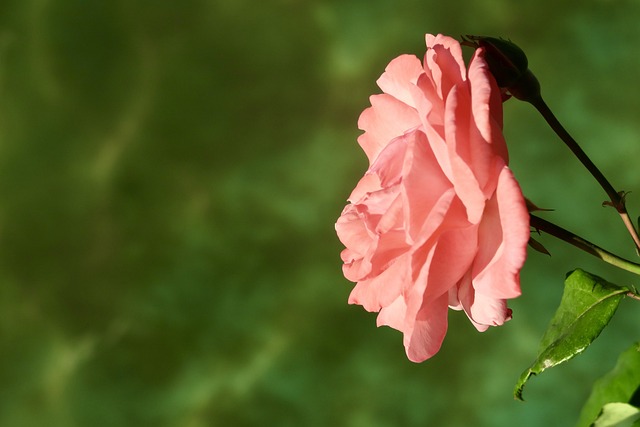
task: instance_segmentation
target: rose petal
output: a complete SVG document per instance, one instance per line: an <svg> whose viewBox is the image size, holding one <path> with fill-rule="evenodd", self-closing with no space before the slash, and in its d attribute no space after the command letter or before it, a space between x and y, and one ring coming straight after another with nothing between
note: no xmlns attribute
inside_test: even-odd
<svg viewBox="0 0 640 427"><path fill-rule="evenodd" d="M348 201L352 203L356 203L368 194L378 191L382 190L379 175L371 173L366 173L363 177L358 183L350 195Z"/></svg>
<svg viewBox="0 0 640 427"><path fill-rule="evenodd" d="M469 143L470 98L469 93L458 87L453 87L446 101L445 122L445 133L448 146L453 178L453 183L456 193L467 209L467 215L471 223L477 224L480 220L484 211L485 197L471 167Z"/></svg>
<svg viewBox="0 0 640 427"><path fill-rule="evenodd" d="M379 154L376 158L375 162L371 165L368 172L375 174L379 177L381 186L384 187L389 187L400 183L403 178L402 174L404 159L407 148L407 139L406 134L393 139Z"/></svg>
<svg viewBox="0 0 640 427"><path fill-rule="evenodd" d="M458 41L450 37L439 34L436 36L426 35L426 42L428 49L425 58L425 69L431 71L431 75L441 99L443 99L453 86L460 84L464 80L466 73L466 69L463 58L461 47Z"/></svg>
<svg viewBox="0 0 640 427"><path fill-rule="evenodd" d="M392 302L400 296L403 289L406 285L407 280L409 280L407 264L409 260L407 256L400 256L382 272L378 275L369 279L360 281L356 284L349 297L349 304L357 304L361 305L368 311L379 311L381 308L389 306Z"/></svg>
<svg viewBox="0 0 640 427"><path fill-rule="evenodd" d="M437 353L441 347L448 328L448 320L447 295L445 294L430 304L426 304L418 314L414 322L410 331L404 333L404 343L407 356L412 362L421 362L428 359Z"/></svg>
<svg viewBox="0 0 640 427"><path fill-rule="evenodd" d="M415 241L423 230L426 220L447 191L452 189L452 185L442 171L429 145L425 134L418 131L405 135L407 147L403 161L402 170L403 179L401 189L404 200L404 206L406 217L405 224L408 233Z"/></svg>
<svg viewBox="0 0 640 427"><path fill-rule="evenodd" d="M412 88L417 83L418 79L424 72L421 62L415 55L401 55L390 62L385 71L377 81L378 86L386 93L392 96L410 106L415 107L412 92Z"/></svg>
<svg viewBox="0 0 640 427"><path fill-rule="evenodd" d="M513 298L521 295L519 273L526 259L526 252L530 234L528 211L521 190L510 169L505 166L500 173L495 197L488 204L487 212L480 227L478 256L473 268L474 280L474 288L485 296L497 298Z"/></svg>
<svg viewBox="0 0 640 427"><path fill-rule="evenodd" d="M474 291L470 276L468 275L463 278L460 284L458 291L458 296L462 307L476 329L481 332L485 331L491 326L499 326L511 319L511 310L507 308L506 301L502 299L493 298L478 293Z"/></svg>
<svg viewBox="0 0 640 427"><path fill-rule="evenodd" d="M507 164L508 156L502 132L502 113L501 94L488 68L482 48L476 51L466 72L459 43L450 37L426 35L427 49L423 63L412 55L403 55L391 61L377 83L385 94L370 97L372 106L361 113L358 126L365 132L357 139L369 159L370 166L349 197L350 202L336 223L336 232L346 248L341 253L344 276L355 283L348 302L379 312L377 323L401 330L407 355L412 361L424 361L438 351L446 334L448 309L464 310L473 325L480 331L502 324L512 317L505 300L520 295L519 273L524 262L529 234L529 219L524 197Z"/></svg>
<svg viewBox="0 0 640 427"><path fill-rule="evenodd" d="M366 132L358 138L359 144L365 152L371 165L374 162L378 154L395 138L404 134L408 129L412 129L420 124L419 118L415 109L389 95L383 94L381 95L375 95L370 97L372 107L365 109L360 116L358 123L358 127Z"/></svg>
<svg viewBox="0 0 640 427"><path fill-rule="evenodd" d="M502 155L506 153L506 147L501 131L501 126L494 121L491 109L492 98L495 98L494 92L498 90L493 81L488 74L488 68L485 62L476 56L470 65L469 72L469 83L471 91L471 119L469 125L469 132L466 162L471 166L475 177L486 199L490 198L495 190L497 182L497 174L495 174L495 162L506 163L506 156L501 159L496 154Z"/></svg>

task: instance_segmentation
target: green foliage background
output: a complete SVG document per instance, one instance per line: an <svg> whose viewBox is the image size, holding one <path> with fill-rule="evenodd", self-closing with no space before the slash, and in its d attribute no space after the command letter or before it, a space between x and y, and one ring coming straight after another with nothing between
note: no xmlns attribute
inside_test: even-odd
<svg viewBox="0 0 640 427"><path fill-rule="evenodd" d="M510 426L571 425L596 378L613 367L618 354L638 338L638 303L624 301L609 328L583 356L530 382L526 404L514 401L511 393L518 375L533 361L539 340L560 298L565 273L578 266L622 284L639 282L549 237L542 238L553 257L532 253L522 274L523 296L511 304L515 318L504 327L478 334L460 312L450 315L450 331L441 352L430 361L416 365L406 360L398 331L375 327L375 315L345 303L352 285L341 276L338 241L332 226L367 161L357 145L357 119L387 62L400 53L424 54L424 33L481 34L508 37L525 49L549 104L615 185L629 192L630 212L640 214L640 87L637 78L640 61L640 2L629 0L590 0L579 3L525 0L458 1L216 0L155 1L5 0L0 4L0 426ZM545 216L628 258L636 256L614 210L599 207L606 196L529 106L510 101L505 106L505 124L513 168L526 193L537 205L557 209Z"/></svg>

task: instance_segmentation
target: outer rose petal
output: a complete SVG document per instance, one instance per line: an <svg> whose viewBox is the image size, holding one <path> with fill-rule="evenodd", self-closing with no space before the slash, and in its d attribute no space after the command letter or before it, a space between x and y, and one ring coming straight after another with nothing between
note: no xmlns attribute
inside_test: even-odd
<svg viewBox="0 0 640 427"><path fill-rule="evenodd" d="M471 321L478 331L482 332L486 330L491 326L497 326L502 324L511 318L511 310L507 308L505 300L487 297L474 291L470 276L466 276L461 282L458 291L458 296L461 306Z"/></svg>
<svg viewBox="0 0 640 427"><path fill-rule="evenodd" d="M424 74L424 70L419 59L412 55L402 55L390 62L382 76L378 79L377 84L383 91L410 106L415 108L412 92L412 88L417 82L421 74Z"/></svg>
<svg viewBox="0 0 640 427"><path fill-rule="evenodd" d="M502 103L499 90L494 78L489 72L482 50L477 50L472 59L469 69L469 82L471 89L471 112L472 122L469 127L469 143L467 160L474 171L480 186L483 190L486 198L490 198L495 190L497 176L494 172L495 162L506 165L508 158L505 141L501 131L502 127Z"/></svg>
<svg viewBox="0 0 640 427"><path fill-rule="evenodd" d="M447 296L444 295L428 304L424 305L417 316L407 316L407 306L405 300L402 296L397 297L392 303L382 308L377 320L377 326L387 325L404 333L404 344L407 356L412 362L421 362L431 357L439 351L446 334L448 321L447 316Z"/></svg>
<svg viewBox="0 0 640 427"><path fill-rule="evenodd" d="M385 270L379 275L370 279L358 282L352 291L349 297L349 304L357 304L362 305L367 311L378 311L382 308L388 306L401 295L404 287L410 279L407 266L409 261L408 256L401 256Z"/></svg>
<svg viewBox="0 0 640 427"><path fill-rule="evenodd" d="M438 97L433 83L427 75L423 74L419 78L417 86L414 90L414 101L421 123L421 129L427 137L430 147L438 161L439 166L447 177L451 179L452 175L448 149L444 133L444 102Z"/></svg>
<svg viewBox="0 0 640 427"><path fill-rule="evenodd" d="M382 188L387 188L400 182L403 177L403 166L404 160L411 136L406 134L393 139L378 155L375 161L369 168L369 172L378 175Z"/></svg>
<svg viewBox="0 0 640 427"><path fill-rule="evenodd" d="M379 177L374 174L367 173L363 177L358 183L352 192L348 199L349 202L354 203L358 202L361 199L366 196L367 193L371 193L382 189Z"/></svg>
<svg viewBox="0 0 640 427"><path fill-rule="evenodd" d="M404 341L407 357L414 362L421 362L431 357L439 351L447 331L448 323L447 314L448 310L447 305L447 295L445 294L430 304L423 306L414 323L410 334L405 334Z"/></svg>
<svg viewBox="0 0 640 427"><path fill-rule="evenodd" d="M470 317L477 329L481 331L485 330L490 326L499 326L511 319L511 310L507 308L506 300L490 298L476 292L474 301L469 310Z"/></svg>
<svg viewBox="0 0 640 427"><path fill-rule="evenodd" d="M346 247L342 254L344 276L356 283L348 302L379 312L377 323L397 329L403 333L406 352L410 360L418 362L433 356L440 348L447 330L447 309L464 310L473 325L480 331L503 323L512 317L505 300L520 295L519 272L524 262L529 234L529 218L522 192L507 166L508 156L502 132L502 112L501 95L485 61L482 49L476 50L467 73L459 43L450 37L426 35L427 49L422 65L414 56L402 55L391 62L377 82L385 94L370 97L372 106L361 114L358 124L365 132L358 140L369 159L369 168L349 197L350 204L343 211L336 224L336 232Z"/></svg>
<svg viewBox="0 0 640 427"><path fill-rule="evenodd" d="M530 234L528 211L521 190L510 169L505 166L500 173L495 197L490 203L491 209L483 219L486 223L481 226L479 253L474 269L474 286L477 292L493 298L513 298L520 295L519 272L524 264L526 257L526 251ZM500 236L500 240L496 241L496 236Z"/></svg>
<svg viewBox="0 0 640 427"><path fill-rule="evenodd" d="M358 127L366 132L358 138L359 144L368 156L370 164L374 162L377 156L387 145L393 139L404 134L407 130L415 127L421 123L416 111L411 107L389 95L375 95L370 97L372 107L365 109L361 115L358 122Z"/></svg>
<svg viewBox="0 0 640 427"><path fill-rule="evenodd" d="M406 303L403 296L399 295L389 304L381 308L376 321L376 326L388 326L399 331L404 331L406 318Z"/></svg>
<svg viewBox="0 0 640 427"><path fill-rule="evenodd" d="M473 102L473 117L484 139L489 143L500 142L501 147L496 147L495 154L502 156L507 154L507 148L501 133L495 136L495 128L502 129L502 103L500 91L494 78L491 74L484 58L485 54L484 49L478 49L474 54L469 67L469 80L471 84L471 91ZM496 141L492 140L496 136L500 136L500 140ZM504 157L506 163L509 159Z"/></svg>
<svg viewBox="0 0 640 427"><path fill-rule="evenodd" d="M367 228L366 224L362 219L361 215L353 205L347 205L335 225L338 236L342 243L348 248L351 253L360 254L362 257L370 248L373 236L373 232Z"/></svg>
<svg viewBox="0 0 640 427"><path fill-rule="evenodd" d="M458 41L450 37L444 36L439 34L435 37L429 34L425 36L428 49L425 59L425 68L431 71L431 75L441 99L443 99L453 86L460 84L463 80L466 73L466 69L463 58L461 47Z"/></svg>
<svg viewBox="0 0 640 427"><path fill-rule="evenodd" d="M442 171L433 153L429 148L428 141L425 134L419 131L415 131L405 136L407 147L403 160L402 169L402 180L401 189L404 200L404 210L405 216L404 225L408 234L414 241L418 240L420 234L424 235L423 230L425 223L440 201L443 195L452 189L452 185ZM427 193L424 188L430 188Z"/></svg>
<svg viewBox="0 0 640 427"><path fill-rule="evenodd" d="M449 150L449 154L452 171L452 180L457 194L466 207L468 219L471 223L477 224L481 219L485 203L485 197L472 167L469 143L470 135L469 125L470 115L470 98L469 93L454 87L446 100L445 125L445 134Z"/></svg>

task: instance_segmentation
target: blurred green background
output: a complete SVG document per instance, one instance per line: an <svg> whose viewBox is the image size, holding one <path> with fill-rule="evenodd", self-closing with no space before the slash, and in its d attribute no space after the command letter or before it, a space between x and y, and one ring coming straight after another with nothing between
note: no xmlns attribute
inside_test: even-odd
<svg viewBox="0 0 640 427"><path fill-rule="evenodd" d="M624 301L609 328L584 355L531 381L525 392L526 403L514 402L511 391L518 376L534 359L538 341L558 303L565 273L578 266L623 284L639 282L547 236L540 238L553 254L551 258L532 252L522 275L523 296L512 303L515 318L505 326L478 334L461 313L451 313L449 334L439 355L420 365L407 361L398 331L375 327L375 315L346 303L352 285L343 278L333 225L357 179L366 168L366 158L357 145L357 119L388 60L402 53L424 54L424 33L483 34L510 38L524 49L554 111L618 188L630 191L629 211L640 214L640 87L637 78L640 61L640 2L619 0L573 2L492 0L479 2L442 1L220 0L153 1L3 0L0 13L0 426L511 426L572 425L593 381L612 367L619 352L638 339L638 303ZM512 99L505 106L505 126L514 170L528 197L541 206L556 209L545 216L629 258L634 257L629 238L613 210L599 207L606 196L531 108Z"/></svg>

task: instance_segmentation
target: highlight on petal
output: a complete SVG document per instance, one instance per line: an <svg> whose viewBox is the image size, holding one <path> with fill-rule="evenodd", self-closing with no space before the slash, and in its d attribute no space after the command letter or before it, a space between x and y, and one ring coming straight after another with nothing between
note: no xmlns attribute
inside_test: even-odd
<svg viewBox="0 0 640 427"><path fill-rule="evenodd" d="M470 222L476 224L480 221L485 203L485 196L472 167L471 152L469 145L470 135L470 99L469 94L462 89L454 88L449 95L446 102L445 123L445 132L452 171L452 180L457 194L467 209L467 214Z"/></svg>
<svg viewBox="0 0 640 427"><path fill-rule="evenodd" d="M512 317L506 301L520 295L520 271L524 263L529 235L529 218L524 197L508 165L508 154L502 131L501 93L489 71L482 49L476 51L467 70L463 59L460 44L449 36L427 34L427 50L422 63L413 55L402 55L391 61L377 82L383 93L370 97L371 105L360 116L358 126L365 132L357 139L369 160L369 168L353 190L335 226L339 239L346 246L341 255L344 276L355 284L349 296L349 303L361 305L368 311L378 312L377 326L385 325L401 331L407 357L414 362L422 362L438 353L447 332L449 310L463 310L478 332L502 324Z"/></svg>
<svg viewBox="0 0 640 427"><path fill-rule="evenodd" d="M391 141L395 138L402 135L409 129L414 128L420 124L419 118L415 109L389 95L384 94L371 96L370 99L372 106L363 111L358 122L358 127L366 132L357 139L359 143L369 159L370 165L374 162L377 156L387 145Z"/></svg>
<svg viewBox="0 0 640 427"><path fill-rule="evenodd" d="M489 326L498 326L502 325L511 318L511 310L507 308L506 300L492 298L476 292L473 304L469 308L468 315L478 330L482 331L488 329Z"/></svg>
<svg viewBox="0 0 640 427"><path fill-rule="evenodd" d="M419 131L415 131L405 136L406 144L406 151L403 159L401 191L404 198L405 226L407 233L413 240L417 240L424 227L425 223L441 200L443 195L453 188L451 183L443 173L429 145L425 134ZM430 191L425 191L426 187Z"/></svg>
<svg viewBox="0 0 640 427"><path fill-rule="evenodd" d="M375 174L367 173L361 179L356 186L348 198L348 202L355 203L357 202L368 194L378 191L382 189L379 176Z"/></svg>
<svg viewBox="0 0 640 427"><path fill-rule="evenodd" d="M428 50L425 56L425 67L430 73L440 96L443 99L453 86L459 85L466 78L466 69L463 58L461 46L458 41L450 37L439 34L436 36L426 35L426 41Z"/></svg>
<svg viewBox="0 0 640 427"><path fill-rule="evenodd" d="M502 133L503 121L503 114L501 94L496 82L490 72L489 67L484 59L484 49L478 49L474 54L469 67L468 77L471 87L471 93L474 123L480 134L490 147L493 153L503 158L504 162L508 164L508 154L506 144Z"/></svg>
<svg viewBox="0 0 640 427"><path fill-rule="evenodd" d="M473 269L474 275L474 286L477 292L496 298L514 298L520 295L519 273L526 259L526 251L530 234L528 211L521 190L510 169L505 166L500 172L497 190L494 197L488 204L487 212L483 219L479 235L479 254Z"/></svg>
<svg viewBox="0 0 640 427"><path fill-rule="evenodd" d="M368 311L376 312L388 306L401 296L404 287L409 279L408 274L407 262L409 262L408 257L400 256L390 264L387 269L377 276L358 282L352 291L349 297L349 304L357 304L361 305Z"/></svg>
<svg viewBox="0 0 640 427"><path fill-rule="evenodd" d="M415 320L409 333L405 332L404 337L404 343L407 356L410 360L417 363L422 362L430 358L438 352L441 347L448 328L448 319L447 296L446 294L433 301L426 304L422 307Z"/></svg>
<svg viewBox="0 0 640 427"><path fill-rule="evenodd" d="M419 78L424 72L421 62L415 55L401 55L390 62L385 71L377 81L378 86L386 93L392 96L410 106L415 107L412 93L412 89L416 84Z"/></svg>

